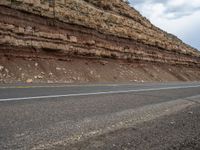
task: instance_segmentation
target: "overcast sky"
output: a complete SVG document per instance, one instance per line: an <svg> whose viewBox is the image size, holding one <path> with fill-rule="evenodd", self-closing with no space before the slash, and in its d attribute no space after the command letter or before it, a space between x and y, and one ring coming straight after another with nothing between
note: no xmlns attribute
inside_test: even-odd
<svg viewBox="0 0 200 150"><path fill-rule="evenodd" d="M129 0L132 6L142 13L142 15L148 18L153 24L170 33L174 34L188 44L200 50L200 0Z"/></svg>

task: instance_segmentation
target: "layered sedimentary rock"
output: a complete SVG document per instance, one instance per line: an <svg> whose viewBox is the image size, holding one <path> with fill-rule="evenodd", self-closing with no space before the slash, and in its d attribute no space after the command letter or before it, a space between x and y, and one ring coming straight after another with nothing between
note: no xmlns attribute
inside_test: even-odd
<svg viewBox="0 0 200 150"><path fill-rule="evenodd" d="M0 53L1 57L28 58L48 59L67 60L69 56L88 58L105 58L118 59L132 61L150 62L163 64L195 66L197 68L200 64L200 53L195 49L184 43L176 37L161 30L151 24L148 20L143 17L133 8L132 8L126 3L120 0L0 0Z"/></svg>

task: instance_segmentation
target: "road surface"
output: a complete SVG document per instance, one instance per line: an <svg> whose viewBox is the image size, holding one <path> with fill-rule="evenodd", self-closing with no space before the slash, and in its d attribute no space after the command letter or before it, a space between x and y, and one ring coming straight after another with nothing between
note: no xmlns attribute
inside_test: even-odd
<svg viewBox="0 0 200 150"><path fill-rule="evenodd" d="M132 84L102 84L80 85L51 84L43 85L0 85L0 149L89 149L142 149L196 149L200 149L200 82L192 82L190 83L154 83Z"/></svg>

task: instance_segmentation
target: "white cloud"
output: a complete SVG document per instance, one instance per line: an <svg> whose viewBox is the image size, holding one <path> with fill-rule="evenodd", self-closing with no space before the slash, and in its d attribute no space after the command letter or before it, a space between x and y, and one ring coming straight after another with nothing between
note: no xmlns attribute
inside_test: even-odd
<svg viewBox="0 0 200 150"><path fill-rule="evenodd" d="M151 12L150 14L154 13L155 14L154 12L157 12L155 13L163 16L161 17L165 17L171 19L178 17L180 17L190 15L199 10L200 8L200 0L168 0L164 1L160 0L142 0L138 1L130 0L130 1L133 5L134 6L139 9L144 13Z"/></svg>
<svg viewBox="0 0 200 150"><path fill-rule="evenodd" d="M198 29L200 25L200 0L164 0L166 1L160 0L129 0L131 4L145 16L155 25L168 32L174 34L180 38L185 42L199 49L200 49L200 38L198 37L200 34L200 30L198 30Z"/></svg>

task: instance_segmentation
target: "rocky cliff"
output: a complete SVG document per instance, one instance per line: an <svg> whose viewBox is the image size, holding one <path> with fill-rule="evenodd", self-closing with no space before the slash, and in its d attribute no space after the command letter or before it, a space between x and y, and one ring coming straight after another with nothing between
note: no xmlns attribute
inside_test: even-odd
<svg viewBox="0 0 200 150"><path fill-rule="evenodd" d="M35 63L42 60L40 69L43 75L32 76L35 79L48 78L46 74L54 71L47 69L49 64L44 65L46 61L53 60L55 65L61 61L65 63L76 60L74 65L82 59L82 63L87 59L87 63L92 64L93 59L101 61L105 59L107 63L112 60L119 64L120 59L124 63L138 65L146 65L150 64L154 66L168 65L167 69L176 65L183 69L190 68L190 76L200 73L200 54L197 50L186 44L176 37L161 30L153 25L137 11L121 0L0 0L0 48L1 62L5 72L5 65L10 66L11 61L22 61L28 64L29 60ZM1 78L2 83L7 76L6 82L10 80L14 80L22 81L27 79L35 72L29 73L22 78L21 73L16 74L13 68L10 68L11 74L7 75L2 73ZM99 77L102 71L96 71L96 78L89 70L89 75L83 71L79 71L77 78L83 74L83 81L88 81L92 78L101 81L105 81ZM177 76L172 80L195 80L199 79L198 77L188 78L188 71L185 71L186 75L182 78L176 78L180 72L174 72ZM148 80L155 79L148 70L146 74L151 74ZM64 79L60 82L67 81L66 77L71 75L60 76ZM117 79L118 75L113 75L111 78ZM86 64L79 64L84 68ZM71 68L72 72L78 68ZM103 63L102 69L105 68L105 63ZM18 63L20 69L24 68ZM30 64L29 69L34 70ZM122 78L125 82L127 77ZM133 76L132 80L137 80ZM109 70L116 69L111 67ZM106 82L111 79L105 79ZM74 73L71 77L75 77ZM159 80L163 80L160 76ZM147 66L144 69L149 67Z"/></svg>

